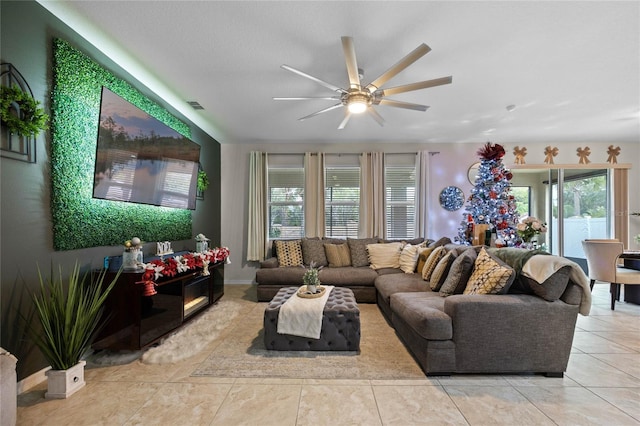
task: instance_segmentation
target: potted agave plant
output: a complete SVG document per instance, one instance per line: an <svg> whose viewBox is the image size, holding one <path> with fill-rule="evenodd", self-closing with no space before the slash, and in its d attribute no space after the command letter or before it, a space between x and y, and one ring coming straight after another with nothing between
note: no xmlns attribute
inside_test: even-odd
<svg viewBox="0 0 640 426"><path fill-rule="evenodd" d="M55 274L52 266L50 277L44 279L38 267L40 286L40 293L32 295L36 316L39 321L40 328L30 325L30 331L36 345L50 364L52 368L46 372L48 388L45 398L67 398L85 385L84 376L84 367L87 362L81 359L85 355L99 330L105 300L117 281L120 271L110 284L103 286L106 269L92 277L89 271L81 277L78 262L65 283L61 266Z"/></svg>

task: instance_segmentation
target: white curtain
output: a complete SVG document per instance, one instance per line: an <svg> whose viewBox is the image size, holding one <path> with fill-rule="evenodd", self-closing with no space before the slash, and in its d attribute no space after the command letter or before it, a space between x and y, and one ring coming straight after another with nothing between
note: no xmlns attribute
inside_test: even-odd
<svg viewBox="0 0 640 426"><path fill-rule="evenodd" d="M428 207L429 185L429 159L430 155L428 151L418 151L416 158L416 214L416 237L428 238Z"/></svg>
<svg viewBox="0 0 640 426"><path fill-rule="evenodd" d="M267 251L268 240L267 235L267 176L268 164L267 153L256 151L250 153L249 177L248 212L247 261L261 261L265 259L265 255Z"/></svg>
<svg viewBox="0 0 640 426"><path fill-rule="evenodd" d="M360 159L361 176L360 177L360 197L359 220L359 237L364 238L377 237L386 238L385 193L384 170L384 153L378 152L361 154Z"/></svg>
<svg viewBox="0 0 640 426"><path fill-rule="evenodd" d="M305 234L308 237L324 237L325 233L325 205L324 198L325 176L324 153L311 153L307 152L305 155L304 165L305 171L304 208Z"/></svg>

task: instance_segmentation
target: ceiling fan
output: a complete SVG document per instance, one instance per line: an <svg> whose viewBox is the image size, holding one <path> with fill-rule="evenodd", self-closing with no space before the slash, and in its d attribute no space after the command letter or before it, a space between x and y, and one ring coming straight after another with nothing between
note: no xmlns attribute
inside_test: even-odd
<svg viewBox="0 0 640 426"><path fill-rule="evenodd" d="M342 88L322 80L290 66L282 64L281 68L309 79L337 93L337 95L326 97L274 97L273 100L304 100L319 99L340 101L334 105L300 118L301 121L338 108L346 107L346 114L337 129L344 129L352 114L359 114L366 111L383 127L384 119L372 106L377 105L382 105L420 111L426 111L429 106L389 99L386 96L452 83L451 76L408 84L384 89L380 89L384 84L430 51L430 47L423 43L378 77L364 86L362 80L362 70L358 68L354 46L352 37L341 37L349 81L349 89Z"/></svg>

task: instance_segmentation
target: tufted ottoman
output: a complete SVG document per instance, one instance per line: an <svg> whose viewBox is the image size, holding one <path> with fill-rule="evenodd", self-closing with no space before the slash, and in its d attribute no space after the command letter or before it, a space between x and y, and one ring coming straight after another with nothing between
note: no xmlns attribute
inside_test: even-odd
<svg viewBox="0 0 640 426"><path fill-rule="evenodd" d="M280 289L265 309L264 318L264 339L266 349L288 351L358 351L360 340L360 313L353 291L348 288L335 287L330 294L324 308L320 339L309 338L277 333L278 314L280 308L284 302L295 294L299 287L286 287Z"/></svg>

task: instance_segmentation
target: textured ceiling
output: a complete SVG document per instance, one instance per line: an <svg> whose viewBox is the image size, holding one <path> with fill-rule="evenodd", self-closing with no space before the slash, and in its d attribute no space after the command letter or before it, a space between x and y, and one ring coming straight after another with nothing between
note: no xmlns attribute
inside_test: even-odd
<svg viewBox="0 0 640 426"><path fill-rule="evenodd" d="M427 1L423 2L313 1L280 2L264 1L142 1L136 2L80 1L55 3L57 16L73 14L86 21L96 34L102 32L136 60L154 78L171 89L181 102L198 101L205 109L186 113L222 143L271 141L312 142L325 141L474 142L490 140L501 143L618 141L638 142L640 138L640 2L553 2ZM343 88L348 82L340 36L353 36L359 66L365 70L365 82L372 80L423 42L433 50L387 83L387 87L451 75L453 84L392 96L396 99L430 106L426 113L383 106L375 107L387 122L382 128L368 115L353 117L344 130L336 129L345 114L340 108L301 122L296 119L331 105L332 100L273 102L272 97L307 96L332 96L332 92L320 85L280 68L285 63ZM512 112L507 111L508 104L517 106Z"/></svg>

